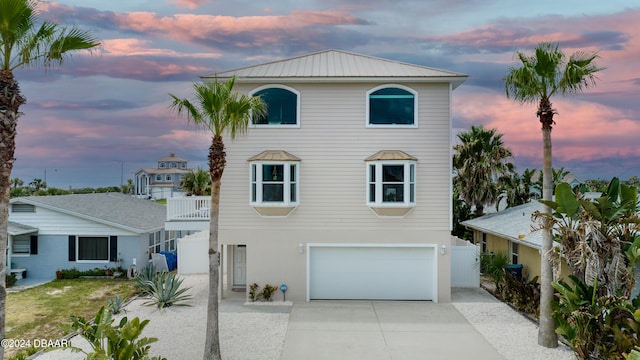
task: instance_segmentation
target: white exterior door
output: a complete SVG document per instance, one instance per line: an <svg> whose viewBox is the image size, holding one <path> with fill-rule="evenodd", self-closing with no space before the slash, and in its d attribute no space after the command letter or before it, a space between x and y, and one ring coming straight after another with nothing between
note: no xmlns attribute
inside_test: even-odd
<svg viewBox="0 0 640 360"><path fill-rule="evenodd" d="M355 299L378 300L436 300L437 272L435 246L403 245L342 245L310 244L308 252L308 299Z"/></svg>
<svg viewBox="0 0 640 360"><path fill-rule="evenodd" d="M233 249L233 287L246 287L246 245L235 245Z"/></svg>

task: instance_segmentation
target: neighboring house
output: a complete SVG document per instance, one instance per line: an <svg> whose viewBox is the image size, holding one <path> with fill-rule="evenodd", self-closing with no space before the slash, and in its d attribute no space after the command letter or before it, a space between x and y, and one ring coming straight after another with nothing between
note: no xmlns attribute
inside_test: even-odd
<svg viewBox="0 0 640 360"><path fill-rule="evenodd" d="M10 201L9 218L8 267L20 275L25 269L27 277L36 278L54 278L56 269L66 269L74 267L80 270L121 266L126 270L136 258L138 267L145 266L151 253L174 250L176 246L176 236L183 235L172 231L165 231L166 206L153 202L117 193L102 193L100 194L79 194L55 196L14 197Z"/></svg>
<svg viewBox="0 0 640 360"><path fill-rule="evenodd" d="M541 261L540 253L541 249L542 231L536 231L532 229L538 225L531 220L534 212L543 210L543 205L535 200L528 203L516 206L494 213L487 214L480 217L464 221L461 224L473 230L475 243L481 246L481 253L493 253L502 252L508 255L511 264L523 264L523 275L529 279L540 275ZM563 261L558 277L563 277L571 273L568 267Z"/></svg>
<svg viewBox="0 0 640 360"><path fill-rule="evenodd" d="M183 196L184 192L179 186L183 176L191 171L188 167L188 161L175 155L175 153L170 153L169 156L157 160L157 168L141 168L135 172L134 192L137 197L152 198L156 200L169 198L177 196Z"/></svg>
<svg viewBox="0 0 640 360"><path fill-rule="evenodd" d="M226 265L228 287L245 288L247 284L287 284L286 298L292 300L327 299L381 299L450 301L450 275L451 153L451 123L452 93L468 76L458 73L341 51L329 50L279 61L222 72L203 77L204 81L223 81L236 75L235 91L261 97L268 104L268 114L252 121L246 134L226 143L227 163L222 180L219 227L219 237ZM167 222L173 229L181 229L178 221Z"/></svg>

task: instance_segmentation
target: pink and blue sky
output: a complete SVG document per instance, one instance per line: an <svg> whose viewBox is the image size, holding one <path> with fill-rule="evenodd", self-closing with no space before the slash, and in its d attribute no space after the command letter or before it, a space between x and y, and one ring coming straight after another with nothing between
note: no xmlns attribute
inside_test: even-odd
<svg viewBox="0 0 640 360"><path fill-rule="evenodd" d="M469 74L469 79L453 93L453 133L481 124L503 133L506 145L512 150L518 170L541 167L542 140L534 105L519 105L506 98L502 80L510 66L518 66L513 53L532 50L539 42L558 42L566 54L578 50L599 51L599 65L608 68L600 73L597 86L576 97L551 99L558 113L553 134L554 167L564 167L584 179L640 176L640 4L630 0L591 1L431 0L285 0L272 1L218 0L155 0L141 1L68 0L43 3L41 17L65 25L76 25L94 32L104 45L92 55L76 54L60 68L46 71L34 67L15 72L27 101L19 124L14 175L28 183L35 178L46 179L50 187L69 188L119 185L122 177L125 183L139 167L155 167L155 160L172 152L191 161L190 166L205 168L209 136L168 111L169 93L190 97L193 83L202 75L328 49L338 49Z"/></svg>

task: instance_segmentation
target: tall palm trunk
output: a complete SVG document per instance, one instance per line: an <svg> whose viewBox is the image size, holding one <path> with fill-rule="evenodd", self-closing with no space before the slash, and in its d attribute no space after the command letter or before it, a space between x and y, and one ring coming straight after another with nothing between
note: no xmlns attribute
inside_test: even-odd
<svg viewBox="0 0 640 360"><path fill-rule="evenodd" d="M549 348L558 346L558 342L557 335L555 331L555 322L551 315L552 311L551 304L554 298L554 291L552 286L553 276L552 264L550 259L553 240L550 226L544 226L543 229L541 244L541 284L538 344ZM551 133L554 122L553 117L554 111L548 98L542 98L539 105L539 109L537 114L542 124L543 146L543 185L542 194L544 200L552 200L553 191L552 182L552 148ZM551 213L551 209L545 204L542 211L546 213Z"/></svg>
<svg viewBox="0 0 640 360"><path fill-rule="evenodd" d="M204 360L221 360L218 320L219 316L218 309L219 269L218 258L218 233L219 211L221 179L226 163L226 155L224 149L224 144L221 136L217 135L212 138L208 156L209 164L209 170L212 183L209 236L209 295L207 312L207 321L205 345Z"/></svg>
<svg viewBox="0 0 640 360"><path fill-rule="evenodd" d="M15 140L17 121L20 116L19 107L26 102L25 98L21 96L18 84L15 80L12 72L8 70L2 70L0 73L0 91L3 95L0 99L0 213L0 339L5 339L5 325L6 289L6 257L8 238L8 214L10 195L11 172L15 161L14 155L15 151ZM0 360L4 359L4 350L0 348Z"/></svg>

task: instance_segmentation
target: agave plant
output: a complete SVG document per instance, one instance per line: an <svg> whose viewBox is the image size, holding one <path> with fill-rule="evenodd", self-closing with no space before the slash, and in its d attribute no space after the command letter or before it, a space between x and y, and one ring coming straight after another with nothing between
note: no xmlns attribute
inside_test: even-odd
<svg viewBox="0 0 640 360"><path fill-rule="evenodd" d="M153 281L147 281L148 288L147 293L152 299L144 304L149 305L155 305L160 309L175 305L178 306L190 306L181 302L191 299L191 296L185 293L191 288L181 288L183 280L177 278L174 273L165 273L164 276L156 276Z"/></svg>
<svg viewBox="0 0 640 360"><path fill-rule="evenodd" d="M151 290L149 286L149 282L154 282L157 277L162 277L162 273L159 273L153 264L150 264L145 267L141 269L139 273L134 279L134 285L140 294L147 294Z"/></svg>
<svg viewBox="0 0 640 360"><path fill-rule="evenodd" d="M118 295L117 295L113 298L108 300L108 307L110 311L113 315L119 314L122 311L126 311L123 309L124 305L124 300Z"/></svg>

